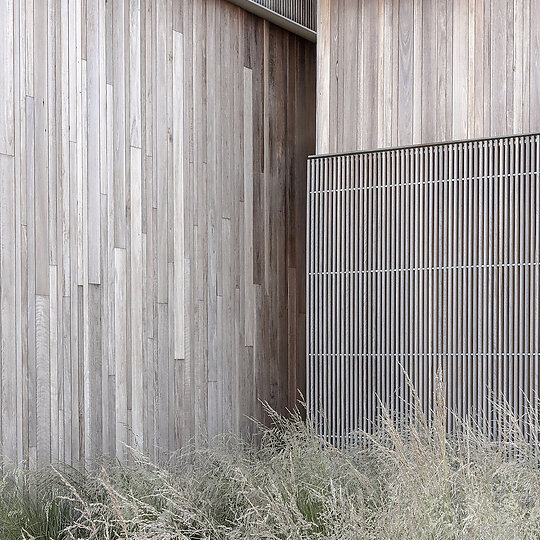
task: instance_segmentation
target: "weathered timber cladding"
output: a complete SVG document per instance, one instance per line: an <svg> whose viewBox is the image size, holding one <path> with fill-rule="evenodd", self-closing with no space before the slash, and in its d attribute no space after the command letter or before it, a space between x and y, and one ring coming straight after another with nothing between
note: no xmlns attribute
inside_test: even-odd
<svg viewBox="0 0 540 540"><path fill-rule="evenodd" d="M535 132L540 131L540 30L537 1L531 0L318 0L317 154L344 152L385 147Z"/></svg>
<svg viewBox="0 0 540 540"><path fill-rule="evenodd" d="M309 160L308 212L308 402L321 434L339 446L350 433L358 429L369 430L380 422L381 404L398 416L408 416L414 401L407 378L417 390L421 405L427 413L434 407L435 374L440 366L447 405L461 417L469 414L500 438L503 418L496 404L507 402L526 431L522 418L530 401L538 414L540 342L540 136L533 135L313 158ZM448 415L448 426L452 428L455 417Z"/></svg>
<svg viewBox="0 0 540 540"><path fill-rule="evenodd" d="M199 444L220 431L247 433L253 428L246 416L263 417L259 398L283 412L295 403L297 387L304 383L305 276L305 167L307 155L314 151L315 46L222 0L7 0L0 13L0 298L1 352L0 433L3 455L12 460L81 462L103 452L122 456L124 443L135 444L156 458L192 439Z"/></svg>

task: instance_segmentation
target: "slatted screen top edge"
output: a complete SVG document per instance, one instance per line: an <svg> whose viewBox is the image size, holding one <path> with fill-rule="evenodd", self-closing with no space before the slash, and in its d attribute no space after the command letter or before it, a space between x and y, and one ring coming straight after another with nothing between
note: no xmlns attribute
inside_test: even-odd
<svg viewBox="0 0 540 540"><path fill-rule="evenodd" d="M305 39L312 42L316 42L317 32L317 0L228 0L232 3L252 13Z"/></svg>
<svg viewBox="0 0 540 540"><path fill-rule="evenodd" d="M370 431L380 424L383 406L397 416L410 416L414 402L409 378L428 417L433 409L437 372L440 368L448 411L448 429L454 429L456 418L471 416L496 438L501 437L504 420L499 404L507 403L521 422L530 405L537 411L538 375L540 348L540 134L526 135L310 158L308 167L307 334L307 399L309 412L322 437L341 447L358 430Z"/></svg>
<svg viewBox="0 0 540 540"><path fill-rule="evenodd" d="M313 31L317 30L316 18L317 12L317 0L251 0L251 1L279 14Z"/></svg>

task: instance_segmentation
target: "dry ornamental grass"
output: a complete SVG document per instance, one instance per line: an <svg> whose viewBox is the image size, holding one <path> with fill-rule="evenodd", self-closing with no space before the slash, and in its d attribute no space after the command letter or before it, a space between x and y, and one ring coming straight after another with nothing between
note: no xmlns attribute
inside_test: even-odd
<svg viewBox="0 0 540 540"><path fill-rule="evenodd" d="M273 422L270 428L261 427L260 443L256 446L231 438L213 442L209 449L176 454L165 466L156 466L134 451L129 465L103 461L93 472L81 473L64 466L6 473L0 491L0 539L165 539L437 539L517 539L540 538L540 471L537 458L540 451L537 417L530 417L524 422L534 442L526 444L519 422L510 418L502 443L494 444L472 421L462 425L455 436L448 436L446 426L448 412L440 399L429 423L418 407L408 420L396 420L386 413L383 427L373 435L361 434L360 443L341 451L327 444L297 415L287 420L269 410Z"/></svg>

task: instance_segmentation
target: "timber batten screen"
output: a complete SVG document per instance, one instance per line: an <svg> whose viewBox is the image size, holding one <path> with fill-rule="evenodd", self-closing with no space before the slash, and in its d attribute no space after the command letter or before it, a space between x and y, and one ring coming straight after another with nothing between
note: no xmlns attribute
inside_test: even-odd
<svg viewBox="0 0 540 540"><path fill-rule="evenodd" d="M381 403L396 415L409 415L413 401L406 377L410 378L426 411L432 409L437 366L441 366L447 404L458 416L473 415L494 434L500 434L501 417L495 402L505 399L519 418L525 413L528 402L534 403L538 391L540 267L540 135L530 135L310 158L308 170L307 341L307 405L321 435L339 446L355 429L369 430L380 421ZM449 414L449 428L454 420Z"/></svg>
<svg viewBox="0 0 540 540"><path fill-rule="evenodd" d="M229 0L230 2L239 6L245 10L312 42L316 42L317 30L317 0Z"/></svg>
<svg viewBox="0 0 540 540"><path fill-rule="evenodd" d="M316 32L317 28L316 18L317 12L317 4L316 0L251 0L256 3L285 17L299 24Z"/></svg>

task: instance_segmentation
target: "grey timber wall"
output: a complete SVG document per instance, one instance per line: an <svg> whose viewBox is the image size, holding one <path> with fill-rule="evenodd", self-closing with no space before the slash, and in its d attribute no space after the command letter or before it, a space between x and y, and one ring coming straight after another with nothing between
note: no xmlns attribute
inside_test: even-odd
<svg viewBox="0 0 540 540"><path fill-rule="evenodd" d="M192 439L202 445L208 437L226 431L247 434L252 428L245 415L263 418L259 399L267 400L281 412L295 403L297 387L303 388L305 377L305 200L306 156L314 151L315 46L222 0L5 0L0 11L0 426L1 452L9 459L34 463L59 459L75 465L102 452L122 457L125 443L138 446L156 458Z"/></svg>
<svg viewBox="0 0 540 540"><path fill-rule="evenodd" d="M495 404L508 403L528 436L522 417L528 411L538 414L540 343L540 135L531 135L310 158L308 197L308 402L319 431L334 444L343 445L351 432L361 429L369 431L381 421L381 404L398 416L409 416L414 400L406 378L410 378L426 413L434 407L435 373L440 366L447 405L461 417L470 415L495 437L501 437L507 419ZM448 415L448 426L452 428L455 417Z"/></svg>
<svg viewBox="0 0 540 540"><path fill-rule="evenodd" d="M534 132L540 131L540 26L538 22L538 1L532 0L318 0L317 154L328 153Z"/></svg>

